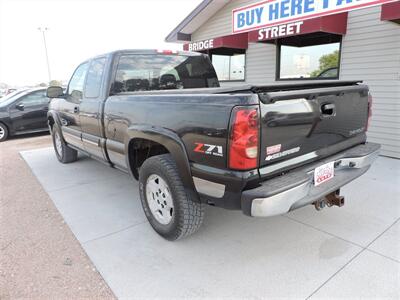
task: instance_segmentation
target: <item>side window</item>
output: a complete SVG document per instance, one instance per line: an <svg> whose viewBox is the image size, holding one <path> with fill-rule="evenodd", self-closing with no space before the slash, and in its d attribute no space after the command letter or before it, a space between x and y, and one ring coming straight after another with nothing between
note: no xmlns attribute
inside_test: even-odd
<svg viewBox="0 0 400 300"><path fill-rule="evenodd" d="M106 60L105 56L101 58L97 58L92 61L88 71L87 76L85 87L85 97L90 98L95 98L99 97L100 93L101 86Z"/></svg>
<svg viewBox="0 0 400 300"><path fill-rule="evenodd" d="M46 96L46 91L44 90L40 90L42 91L37 91L29 94L21 98L21 100L18 104L22 104L26 107L48 104L49 100Z"/></svg>
<svg viewBox="0 0 400 300"><path fill-rule="evenodd" d="M88 67L88 63L83 63L76 69L70 81L67 94L69 99L73 101L77 101L81 99L82 99L83 92L83 88L86 75Z"/></svg>

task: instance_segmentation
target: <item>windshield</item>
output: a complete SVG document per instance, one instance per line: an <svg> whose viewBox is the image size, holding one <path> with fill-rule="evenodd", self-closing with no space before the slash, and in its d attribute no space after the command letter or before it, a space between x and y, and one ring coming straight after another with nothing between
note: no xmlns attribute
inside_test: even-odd
<svg viewBox="0 0 400 300"><path fill-rule="evenodd" d="M19 98L20 94L28 90L26 89L19 89L21 90L17 90L9 94L4 97L0 98L0 105L2 106L7 105L11 103L15 100Z"/></svg>
<svg viewBox="0 0 400 300"><path fill-rule="evenodd" d="M113 93L141 91L176 89L198 88L219 87L219 83L214 69L209 59L204 56L157 55L126 54L121 56L118 63L116 77L113 86Z"/></svg>

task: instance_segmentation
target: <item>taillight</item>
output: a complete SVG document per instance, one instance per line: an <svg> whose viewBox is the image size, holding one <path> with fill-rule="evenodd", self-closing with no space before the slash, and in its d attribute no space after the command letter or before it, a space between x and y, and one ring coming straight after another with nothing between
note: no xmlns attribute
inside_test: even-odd
<svg viewBox="0 0 400 300"><path fill-rule="evenodd" d="M237 107L233 109L232 125L231 128L229 144L229 169L245 170L257 168L258 162L259 136L259 113L258 108L252 107Z"/></svg>
<svg viewBox="0 0 400 300"><path fill-rule="evenodd" d="M368 97L368 114L367 129L365 130L368 130L370 125L372 114L372 105L373 99L371 94L369 92Z"/></svg>

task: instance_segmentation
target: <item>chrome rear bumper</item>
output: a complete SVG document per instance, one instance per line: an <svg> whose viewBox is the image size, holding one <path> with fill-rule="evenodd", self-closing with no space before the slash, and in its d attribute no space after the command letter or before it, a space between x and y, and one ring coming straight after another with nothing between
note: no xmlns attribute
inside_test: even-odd
<svg viewBox="0 0 400 300"><path fill-rule="evenodd" d="M256 217L262 217L278 215L286 213L292 210L312 203L323 198L328 194L333 192L365 173L379 154L380 145L372 143L359 145L347 150L317 162L296 169L288 173L263 182L261 186L250 190L244 191L242 195L242 209L245 214ZM330 180L316 187L313 181L314 169L319 166L332 161L335 162L335 176Z"/></svg>

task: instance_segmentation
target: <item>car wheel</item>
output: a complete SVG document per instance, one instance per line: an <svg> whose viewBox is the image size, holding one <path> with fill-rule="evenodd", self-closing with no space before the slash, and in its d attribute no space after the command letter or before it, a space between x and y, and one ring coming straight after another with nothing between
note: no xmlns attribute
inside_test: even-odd
<svg viewBox="0 0 400 300"><path fill-rule="evenodd" d="M204 213L204 204L194 202L185 191L182 181L179 175L177 167L170 154L154 156L146 160L140 168L139 177L140 197L144 211L149 222L156 232L166 239L172 241L180 239L190 235L199 229L203 221Z"/></svg>
<svg viewBox="0 0 400 300"><path fill-rule="evenodd" d="M0 142L2 142L6 140L8 136L8 130L7 126L1 123L0 124Z"/></svg>
<svg viewBox="0 0 400 300"><path fill-rule="evenodd" d="M76 161L78 152L74 149L70 148L65 142L63 138L62 139L61 131L57 124L54 124L51 132L52 136L53 144L57 159L62 163L70 163Z"/></svg>

